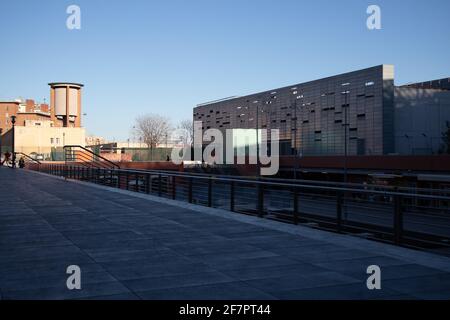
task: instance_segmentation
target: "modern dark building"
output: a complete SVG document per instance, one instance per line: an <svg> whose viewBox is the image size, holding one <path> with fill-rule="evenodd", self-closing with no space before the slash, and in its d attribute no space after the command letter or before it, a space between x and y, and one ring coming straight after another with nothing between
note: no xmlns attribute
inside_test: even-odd
<svg viewBox="0 0 450 320"><path fill-rule="evenodd" d="M414 155L435 154L442 151L442 135L447 129L447 122L450 122L450 78L420 83L406 85L395 88L395 121L394 125L395 131L395 139L396 153L403 155L414 154Z"/></svg>
<svg viewBox="0 0 450 320"><path fill-rule="evenodd" d="M194 120L201 121L204 130L212 128L223 130L241 128L280 129L280 155L297 155L301 156L324 155L385 155L392 154L437 153L440 147L442 133L445 129L445 123L450 120L450 78L398 87L394 86L394 67L390 65L382 65L370 68L258 93L242 97L233 97L198 105L194 110Z"/></svg>

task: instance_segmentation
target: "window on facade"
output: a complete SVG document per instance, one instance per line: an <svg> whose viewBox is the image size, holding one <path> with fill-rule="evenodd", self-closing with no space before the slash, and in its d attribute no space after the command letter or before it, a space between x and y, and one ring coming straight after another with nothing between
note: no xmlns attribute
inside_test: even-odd
<svg viewBox="0 0 450 320"><path fill-rule="evenodd" d="M50 138L50 143L53 144L54 144L54 138Z"/></svg>
<svg viewBox="0 0 450 320"><path fill-rule="evenodd" d="M59 144L60 143L60 139L58 138L56 138L56 143Z"/></svg>

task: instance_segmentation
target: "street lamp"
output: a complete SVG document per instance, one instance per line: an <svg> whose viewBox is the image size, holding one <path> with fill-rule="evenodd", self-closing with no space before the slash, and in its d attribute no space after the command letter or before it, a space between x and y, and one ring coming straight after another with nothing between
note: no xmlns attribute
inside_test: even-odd
<svg viewBox="0 0 450 320"><path fill-rule="evenodd" d="M298 133L297 135L298 129L298 122L297 107L298 109L297 101L301 96L298 95L298 90L297 92L296 87L292 93L295 97L293 106L294 108L294 119L295 124L294 131L294 163L295 161L294 168L294 179L297 179L297 171L299 163L299 158L298 160L299 153L297 147L298 141ZM303 145L303 140L302 143Z"/></svg>
<svg viewBox="0 0 450 320"><path fill-rule="evenodd" d="M0 160L1 162L2 147L2 138L3 128L0 128Z"/></svg>
<svg viewBox="0 0 450 320"><path fill-rule="evenodd" d="M431 155L433 153L432 144L433 143L430 144L429 138L427 134L426 133L422 133L422 135L425 139L425 143L427 150L428 148L427 152L430 152Z"/></svg>
<svg viewBox="0 0 450 320"><path fill-rule="evenodd" d="M256 100L252 103L255 104L256 110L256 149L257 155L256 153L256 158L258 170L258 173L256 174L260 175L260 171L259 152L259 102L260 101Z"/></svg>
<svg viewBox="0 0 450 320"><path fill-rule="evenodd" d="M16 164L15 162L16 160L15 147L15 130L16 116L14 115L11 116L12 130L12 168L15 168Z"/></svg>
<svg viewBox="0 0 450 320"><path fill-rule="evenodd" d="M344 125L343 123L344 131L344 183L347 183L348 177L347 159L348 151L347 132L349 124L348 121L348 110L349 106L348 99L348 94L351 92L347 90L341 93L344 95L345 102L344 103L345 107L344 116Z"/></svg>

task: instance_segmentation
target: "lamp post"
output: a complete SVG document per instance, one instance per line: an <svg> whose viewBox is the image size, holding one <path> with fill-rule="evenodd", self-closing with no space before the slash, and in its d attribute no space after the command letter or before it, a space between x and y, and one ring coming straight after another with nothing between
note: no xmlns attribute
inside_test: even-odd
<svg viewBox="0 0 450 320"><path fill-rule="evenodd" d="M0 160L1 162L2 147L2 138L3 128L0 128Z"/></svg>
<svg viewBox="0 0 450 320"><path fill-rule="evenodd" d="M297 101L300 97L297 90L296 90L291 93L295 96L293 105L294 109L294 119L295 124L294 131L294 163L295 161L294 168L294 179L297 179L297 174L299 162L298 155L299 157L299 153L297 149L298 136L297 131L298 133L298 124L297 107L298 109Z"/></svg>
<svg viewBox="0 0 450 320"><path fill-rule="evenodd" d="M16 162L15 145L15 130L16 116L14 115L11 116L12 130L12 164L12 168L15 168L16 165L15 160Z"/></svg>
<svg viewBox="0 0 450 320"><path fill-rule="evenodd" d="M433 153L432 146L432 142L431 145L427 134L426 133L422 133L422 135L425 139L425 143L427 151L426 152L431 154Z"/></svg>
<svg viewBox="0 0 450 320"><path fill-rule="evenodd" d="M343 92L345 100L343 101L345 101L344 106L345 104L344 119L344 125L343 123L344 131L344 183L347 183L348 177L347 159L348 151L347 132L349 124L348 121L348 110L349 106L348 99L348 94L351 92L347 90Z"/></svg>
<svg viewBox="0 0 450 320"><path fill-rule="evenodd" d="M260 171L259 152L259 105L260 101L256 100L254 100L253 103L255 105L256 109L256 153L257 171L257 175L260 176ZM250 118L248 121L248 128L250 128ZM248 110L249 115L250 114L250 110ZM249 156L250 158L250 153Z"/></svg>

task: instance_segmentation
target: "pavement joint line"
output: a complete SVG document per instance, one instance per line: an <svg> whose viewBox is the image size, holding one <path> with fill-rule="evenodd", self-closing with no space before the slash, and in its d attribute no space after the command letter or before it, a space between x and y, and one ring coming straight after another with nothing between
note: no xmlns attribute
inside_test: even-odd
<svg viewBox="0 0 450 320"><path fill-rule="evenodd" d="M242 214L221 209L206 207L181 201L158 197L153 195L115 188L77 180L67 179L66 178L32 170L27 170L27 172L42 175L59 180L82 185L133 197L177 207L232 220L265 228L300 236L341 246L351 249L369 251L373 253L398 259L402 259L408 262L441 270L446 272L450 272L450 257L442 256L436 254L369 240L354 236L338 234L322 230L314 229L299 225L294 225Z"/></svg>

